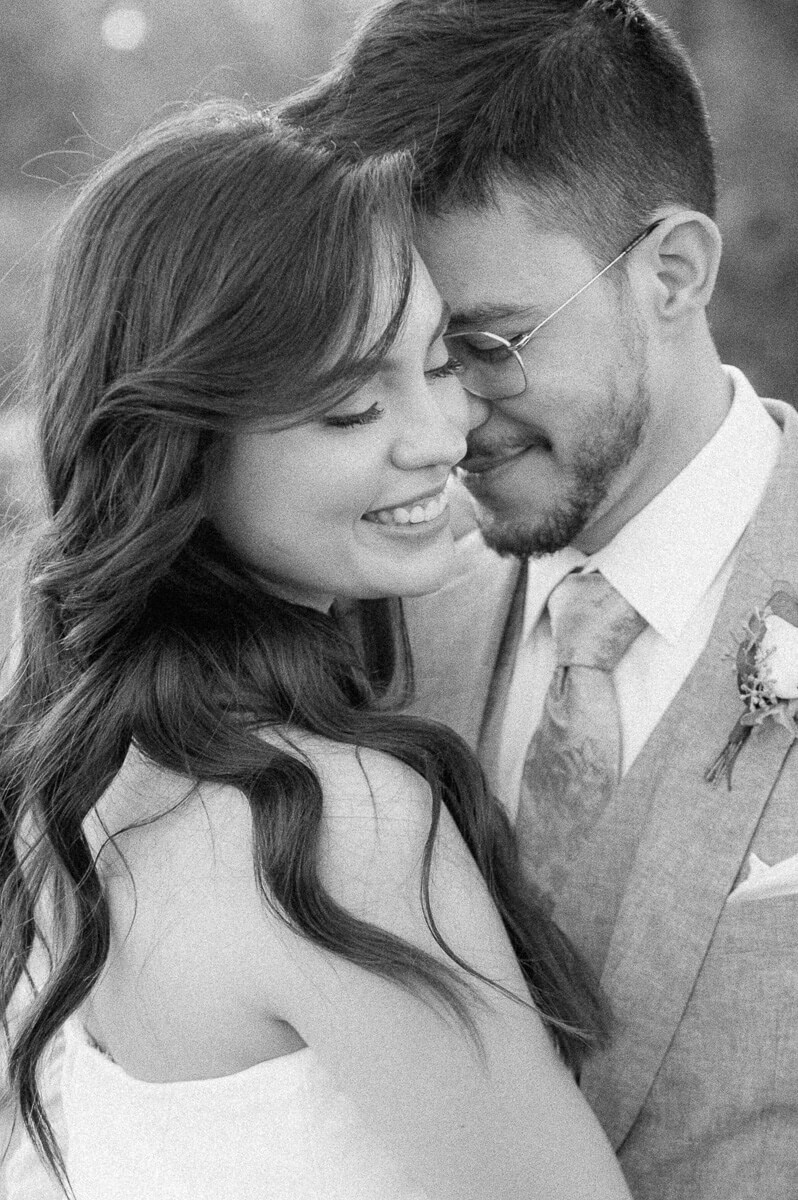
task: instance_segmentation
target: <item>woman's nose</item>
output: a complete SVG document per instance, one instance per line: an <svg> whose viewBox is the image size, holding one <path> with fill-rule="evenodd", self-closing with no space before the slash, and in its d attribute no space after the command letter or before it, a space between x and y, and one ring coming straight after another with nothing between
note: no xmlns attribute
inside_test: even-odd
<svg viewBox="0 0 798 1200"><path fill-rule="evenodd" d="M392 453L394 464L402 470L412 470L432 466L452 467L464 457L466 452L466 433L473 427L469 420L470 404L462 393L444 400L428 396L413 407L394 442Z"/></svg>

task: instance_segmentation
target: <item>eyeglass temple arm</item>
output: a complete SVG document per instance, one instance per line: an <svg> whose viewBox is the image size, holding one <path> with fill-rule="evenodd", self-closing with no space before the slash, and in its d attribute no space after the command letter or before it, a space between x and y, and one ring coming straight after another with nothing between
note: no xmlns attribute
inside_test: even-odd
<svg viewBox="0 0 798 1200"><path fill-rule="evenodd" d="M612 261L607 264L581 287L578 291L566 299L562 304L546 317L533 329L524 335L512 348L516 353L526 345L530 338L576 299L594 283L651 234L666 218L662 217L653 222L630 242Z"/></svg>

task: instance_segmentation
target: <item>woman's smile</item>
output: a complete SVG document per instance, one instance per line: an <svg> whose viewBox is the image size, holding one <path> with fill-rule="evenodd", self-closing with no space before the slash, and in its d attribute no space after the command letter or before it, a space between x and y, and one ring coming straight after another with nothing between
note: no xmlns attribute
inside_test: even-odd
<svg viewBox="0 0 798 1200"><path fill-rule="evenodd" d="M410 531L408 527L416 528L421 525L427 527L434 525L441 529L448 521L448 498L444 489L430 495L415 498L395 506L370 511L364 515L363 520L389 527L402 529ZM446 521L438 521L445 514Z"/></svg>

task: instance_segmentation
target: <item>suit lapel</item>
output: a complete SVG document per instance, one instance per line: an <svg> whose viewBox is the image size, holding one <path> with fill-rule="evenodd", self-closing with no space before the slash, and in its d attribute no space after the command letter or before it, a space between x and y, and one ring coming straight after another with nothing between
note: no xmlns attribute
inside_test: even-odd
<svg viewBox="0 0 798 1200"><path fill-rule="evenodd" d="M495 660L478 740L477 753L492 793L502 801L511 813L515 811L515 797L504 796L499 768L499 754L501 746L501 735L510 685L523 624L528 568L525 560L516 576L511 600L504 625L504 630Z"/></svg>
<svg viewBox="0 0 798 1200"><path fill-rule="evenodd" d="M444 721L476 750L505 625L519 570L518 561L500 557L486 547L477 532L459 542L455 571L442 589L428 595L404 600L404 610L416 672L416 696L409 712Z"/></svg>
<svg viewBox="0 0 798 1200"><path fill-rule="evenodd" d="M798 481L798 418L782 405L770 409L784 427L783 450L761 507L743 539L740 555L707 645L686 682L619 789L636 804L651 806L609 947L602 980L618 1019L617 1034L610 1048L591 1059L583 1073L581 1086L617 1149L640 1110L685 1009L729 891L739 873L758 822L791 748L788 732L769 722L750 738L735 766L732 791L705 783L704 772L725 741L742 710L730 650L754 608L763 606L781 578L798 584L798 549L795 536Z"/></svg>

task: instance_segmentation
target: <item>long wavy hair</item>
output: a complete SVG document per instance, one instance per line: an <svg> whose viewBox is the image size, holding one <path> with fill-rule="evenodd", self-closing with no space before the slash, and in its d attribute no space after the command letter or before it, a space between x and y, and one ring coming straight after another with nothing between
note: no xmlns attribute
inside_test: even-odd
<svg viewBox="0 0 798 1200"><path fill-rule="evenodd" d="M40 416L41 457L49 505L48 519L31 556L23 595L20 659L0 706L0 979L12 1093L32 1140L66 1187L64 1164L37 1083L42 1054L97 981L110 949L108 907L82 824L134 745L150 761L190 779L233 785L246 795L252 810L255 868L265 901L302 936L335 954L446 1005L468 1024L468 999L454 970L337 906L320 881L316 857L324 795L310 763L258 736L263 727L288 727L394 755L427 779L434 799L423 867L422 901L430 929L447 952L430 907L429 874L441 807L447 804L503 919L536 1004L571 1065L602 1035L603 1006L567 941L542 914L521 878L509 826L466 745L444 726L399 715L395 705L411 684L411 667L397 601L364 601L346 620L289 603L271 594L257 570L232 552L208 519L212 486L227 434L254 417L282 426L327 410L374 374L401 326L412 277L409 164L401 155L344 167L328 152L307 147L265 114L220 101L171 119L141 136L88 181L63 223L54 255L30 382ZM367 345L364 332L387 279L392 289L390 318ZM50 968L43 984L30 980L31 951L46 944ZM32 995L19 1020L9 1018L12 995L26 978Z"/></svg>

